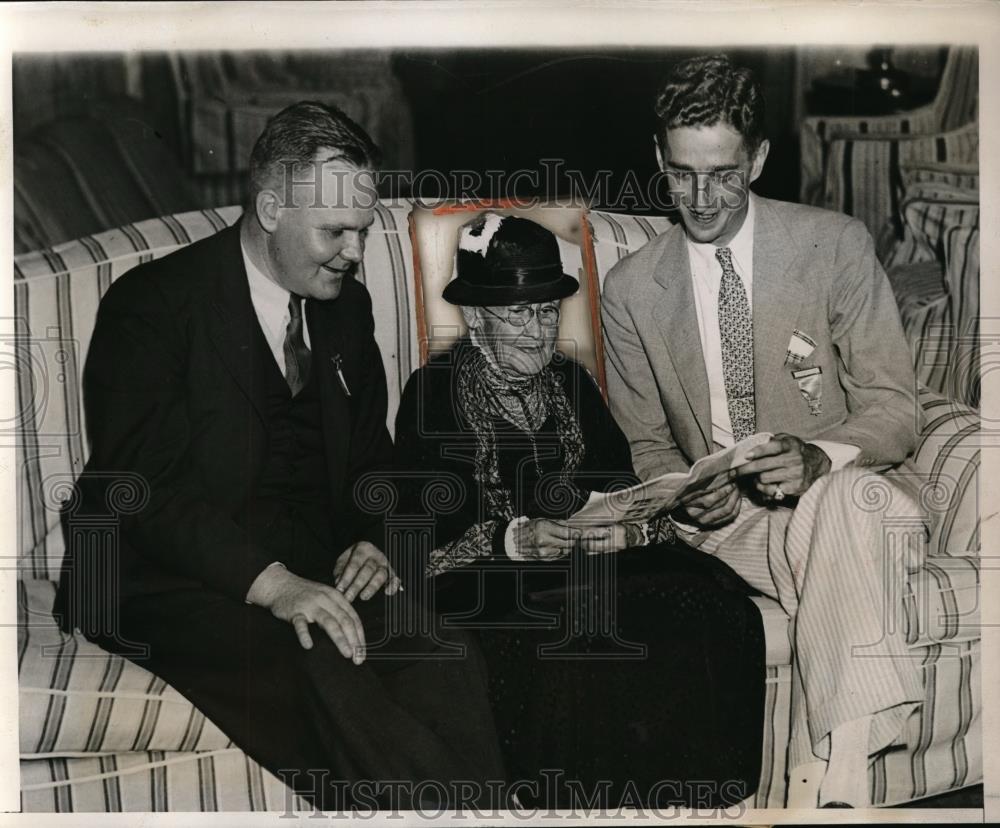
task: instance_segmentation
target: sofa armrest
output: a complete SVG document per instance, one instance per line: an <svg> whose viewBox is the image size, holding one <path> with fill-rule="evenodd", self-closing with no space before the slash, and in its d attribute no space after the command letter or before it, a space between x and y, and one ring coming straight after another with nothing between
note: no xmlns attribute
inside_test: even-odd
<svg viewBox="0 0 1000 828"><path fill-rule="evenodd" d="M981 399L980 326L980 231L978 227L955 226L948 229L944 239L945 277L949 298L956 345L951 357L950 395L967 405L979 409Z"/></svg>
<svg viewBox="0 0 1000 828"><path fill-rule="evenodd" d="M955 643L973 641L981 638L980 589L980 562L977 558L937 556L928 558L921 570L911 574L904 588L903 603L903 616L906 642L911 647L924 647L938 645L946 642Z"/></svg>
<svg viewBox="0 0 1000 828"><path fill-rule="evenodd" d="M917 397L924 413L925 425L915 453L910 463L923 480L921 499L929 517L931 535L928 548L930 556L978 557L980 549L980 524L988 515L981 516L979 508L980 454L981 445L980 416L975 410L921 387Z"/></svg>

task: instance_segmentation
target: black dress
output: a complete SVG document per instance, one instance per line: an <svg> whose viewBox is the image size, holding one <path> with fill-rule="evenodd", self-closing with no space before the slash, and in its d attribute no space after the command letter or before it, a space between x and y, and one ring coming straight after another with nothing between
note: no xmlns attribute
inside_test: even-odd
<svg viewBox="0 0 1000 828"><path fill-rule="evenodd" d="M764 700L764 638L760 614L748 596L750 590L726 565L681 543L668 540L595 557L576 553L556 562L512 562L503 543L508 520L494 515L474 474L476 439L459 407L456 368L472 346L464 340L414 374L405 388L397 418L395 466L400 497L395 510L399 526L415 525L433 511L433 534L407 546L412 552L403 562L408 585L433 599L437 611L464 627L478 630L490 671L491 697L509 779L535 781L518 789L520 800L542 806L570 807L584 803L716 806L737 803L754 792L759 779ZM628 444L590 376L576 363L556 354L551 367L573 405L585 449L572 479L579 491L552 488L565 454L552 415L530 436L503 419L493 419L500 478L509 490L515 515L559 519L577 511L589 491L602 491L634 481Z"/></svg>

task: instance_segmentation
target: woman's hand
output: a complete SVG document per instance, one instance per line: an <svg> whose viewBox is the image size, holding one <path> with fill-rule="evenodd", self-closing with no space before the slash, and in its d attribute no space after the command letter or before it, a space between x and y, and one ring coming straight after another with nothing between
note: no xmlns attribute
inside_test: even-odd
<svg viewBox="0 0 1000 828"><path fill-rule="evenodd" d="M513 542L518 558L536 560L550 560L562 557L569 553L578 541L580 536L580 530L569 526L563 522L539 518L526 520L513 528Z"/></svg>
<svg viewBox="0 0 1000 828"><path fill-rule="evenodd" d="M631 546L637 545L642 542L630 538L631 533L627 525L619 523L601 527L594 527L588 531L591 535L580 543L582 550L589 555L614 553ZM639 534L641 538L641 530L637 530Z"/></svg>
<svg viewBox="0 0 1000 828"><path fill-rule="evenodd" d="M563 522L539 518L526 521L515 527L513 531L514 546L520 558L538 560L550 560L564 557L577 546L586 554L599 554L618 551L629 546L627 528L621 524L583 528L571 527Z"/></svg>

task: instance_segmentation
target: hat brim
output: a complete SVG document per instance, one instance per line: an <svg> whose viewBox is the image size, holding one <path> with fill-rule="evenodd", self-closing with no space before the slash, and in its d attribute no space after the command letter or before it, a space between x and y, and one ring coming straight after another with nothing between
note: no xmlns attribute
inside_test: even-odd
<svg viewBox="0 0 1000 828"><path fill-rule="evenodd" d="M474 284L461 279L454 279L443 289L442 298L451 304L463 306L500 306L544 302L565 298L577 292L580 286L578 280L564 273L559 279L540 284L516 286L508 285L490 285Z"/></svg>

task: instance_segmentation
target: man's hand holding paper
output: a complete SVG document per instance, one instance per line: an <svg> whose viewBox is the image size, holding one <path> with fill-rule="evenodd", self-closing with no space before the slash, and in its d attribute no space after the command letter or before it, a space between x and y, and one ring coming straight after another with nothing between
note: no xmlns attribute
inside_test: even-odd
<svg viewBox="0 0 1000 828"><path fill-rule="evenodd" d="M789 434L781 433L774 435L768 442L751 450L746 456L747 462L736 470L742 478L750 477L753 489L769 500L782 500L785 496L798 497L805 493L815 480L830 471L832 461L821 448Z"/></svg>

